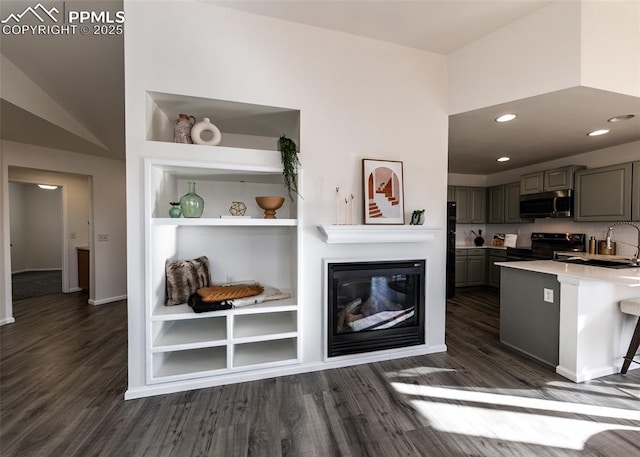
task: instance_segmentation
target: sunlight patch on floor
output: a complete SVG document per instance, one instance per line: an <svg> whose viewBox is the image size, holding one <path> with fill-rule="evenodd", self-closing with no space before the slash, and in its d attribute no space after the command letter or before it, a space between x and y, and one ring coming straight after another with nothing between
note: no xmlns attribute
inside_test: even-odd
<svg viewBox="0 0 640 457"><path fill-rule="evenodd" d="M598 384L586 384L582 383L578 384L573 382L559 381L546 382L546 386L554 388L562 389L566 389L577 392L590 393L598 393L608 395L620 395L620 392L613 386L609 386Z"/></svg>
<svg viewBox="0 0 640 457"><path fill-rule="evenodd" d="M428 386L399 383L392 383L393 387L399 392L407 395L479 403L485 403L489 405L496 405L534 409L564 413L579 414L629 420L640 421L640 411L609 407L582 404L559 401L490 393Z"/></svg>
<svg viewBox="0 0 640 457"><path fill-rule="evenodd" d="M640 389L640 384L636 383L623 382L613 381L599 380L598 382L600 383L611 387L629 389Z"/></svg>
<svg viewBox="0 0 640 457"><path fill-rule="evenodd" d="M568 449L581 450L589 438L601 432L612 430L625 430L640 431L640 428L628 426L526 413L499 410L420 400L415 400L411 403L436 429L445 432L513 442L524 443Z"/></svg>
<svg viewBox="0 0 640 457"><path fill-rule="evenodd" d="M413 377L438 373L449 372L454 372L457 370L446 368L431 367L419 366L421 367L412 368L391 372L385 374L390 378L404 378Z"/></svg>

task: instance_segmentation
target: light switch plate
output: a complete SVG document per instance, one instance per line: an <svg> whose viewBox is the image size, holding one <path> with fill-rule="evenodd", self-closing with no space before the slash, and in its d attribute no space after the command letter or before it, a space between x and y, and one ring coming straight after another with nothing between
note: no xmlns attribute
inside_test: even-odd
<svg viewBox="0 0 640 457"><path fill-rule="evenodd" d="M550 289L545 288L544 291L544 301L547 302L552 303L554 302L553 291L554 290Z"/></svg>

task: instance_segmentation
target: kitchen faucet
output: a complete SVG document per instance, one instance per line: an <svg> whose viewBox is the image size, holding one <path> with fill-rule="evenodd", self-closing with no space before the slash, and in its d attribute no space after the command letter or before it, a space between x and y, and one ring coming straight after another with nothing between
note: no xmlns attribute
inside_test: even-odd
<svg viewBox="0 0 640 457"><path fill-rule="evenodd" d="M640 226L632 222L622 221L624 222L619 222L615 223L608 227L606 238L606 249L612 249L611 239L613 227L623 225L629 225L635 228L638 232L638 236L637 249L635 255L635 260L632 262L636 265L640 265Z"/></svg>

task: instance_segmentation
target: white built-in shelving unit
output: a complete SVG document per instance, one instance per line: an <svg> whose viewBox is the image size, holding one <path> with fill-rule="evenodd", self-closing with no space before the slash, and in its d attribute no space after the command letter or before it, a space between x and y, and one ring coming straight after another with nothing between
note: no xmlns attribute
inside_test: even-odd
<svg viewBox="0 0 640 457"><path fill-rule="evenodd" d="M145 214L146 378L147 384L180 382L181 389L188 388L188 381L211 377L218 384L238 372L256 371L256 379L262 369L300 363L300 330L301 308L297 298L300 287L301 205L299 197L292 202L288 197L274 219L265 219L254 198L260 195L287 195L282 181L282 168L276 146L278 136L284 132L299 142L299 111L171 94L147 92L147 157L144 167ZM214 312L196 313L186 304L165 306L165 260L170 259L192 259L203 255L208 257L214 284L252 280L291 293L290 298ZM173 122L180 112L195 115L198 120L206 116L222 130L223 142L219 147L172 143ZM169 201L176 201L187 192L188 181L196 182L196 191L205 201L204 214L200 219L168 218ZM233 201L245 202L249 218L225 218ZM231 144L223 144L228 136Z"/></svg>

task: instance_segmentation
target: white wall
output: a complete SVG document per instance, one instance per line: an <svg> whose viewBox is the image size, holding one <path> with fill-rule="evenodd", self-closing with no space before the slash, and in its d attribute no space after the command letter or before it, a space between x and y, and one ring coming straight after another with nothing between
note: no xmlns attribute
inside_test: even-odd
<svg viewBox="0 0 640 457"><path fill-rule="evenodd" d="M454 114L578 86L586 86L640 97L640 3L624 1L558 1L538 10L456 51L449 55L449 113Z"/></svg>
<svg viewBox="0 0 640 457"><path fill-rule="evenodd" d="M63 246L62 239L62 197L60 188L53 190L44 190L39 188L34 184L26 184L14 182L10 182L9 193L11 228L11 244L12 272L62 269Z"/></svg>
<svg viewBox="0 0 640 457"><path fill-rule="evenodd" d="M8 174L8 170L6 166L3 151L3 145L0 140L0 213L2 217L0 221L0 253L1 257L0 270L0 325L16 322L12 315L11 298L11 285L10 240L10 223L8 201L9 189Z"/></svg>
<svg viewBox="0 0 640 457"><path fill-rule="evenodd" d="M611 2L603 1L585 1L582 5L582 22L581 39L582 43L581 62L582 85L640 97L640 3L636 0Z"/></svg>
<svg viewBox="0 0 640 457"><path fill-rule="evenodd" d="M580 85L580 74L581 4L577 1L555 2L487 35L448 55L450 76L449 83L449 113L455 114Z"/></svg>
<svg viewBox="0 0 640 457"><path fill-rule="evenodd" d="M127 32L125 36L127 125L127 160L129 275L129 389L144 385L144 364L143 213L142 157L147 154L163 155L145 144L145 91L157 91L297 109L301 111L300 145L304 176L304 240L302 273L304 284L300 307L304 310L303 337L303 364L320 363L322 355L322 259L378 255L428 257L428 345L444 345L445 271L444 233L447 167L446 59L442 56L341 33L253 15L205 3L204 2L164 2L162 9L140 2L126 2ZM357 201L361 201L361 159L366 157L404 161L406 213L418 208L426 208L426 225L443 230L437 240L427 246L327 245L321 241L316 225L334 222L335 186L356 194ZM207 160L244 161L243 157L213 157ZM357 219L362 218L362 210L358 207Z"/></svg>
<svg viewBox="0 0 640 457"><path fill-rule="evenodd" d="M91 199L93 211L93 234L104 233L109 235L109 241L97 243L93 240L91 265L92 277L92 287L90 293L90 303L97 304L107 303L126 297L126 272L125 165L123 161L100 158L95 156L75 153L1 140L2 168L1 173L3 194L0 199L4 223L3 244L5 252L9 253L9 216L8 185L9 167L18 167L84 175L91 177L92 183ZM5 286L0 319L10 319L12 314L10 290ZM9 284L11 267L9 256L5 255L2 267L4 280ZM93 278L100 278L96 282Z"/></svg>

